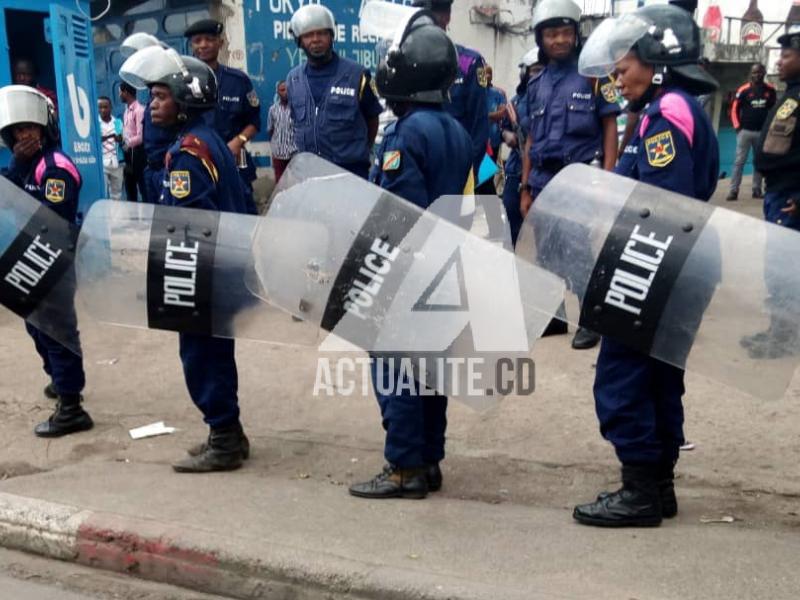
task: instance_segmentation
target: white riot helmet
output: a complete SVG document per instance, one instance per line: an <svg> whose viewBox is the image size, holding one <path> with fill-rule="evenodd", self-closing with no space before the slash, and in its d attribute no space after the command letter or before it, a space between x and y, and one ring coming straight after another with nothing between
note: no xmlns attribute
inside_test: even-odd
<svg viewBox="0 0 800 600"><path fill-rule="evenodd" d="M137 51L147 47L156 46L165 47L166 45L151 34L143 32L137 32L125 38L120 46L120 53L127 58Z"/></svg>
<svg viewBox="0 0 800 600"><path fill-rule="evenodd" d="M538 35L540 27L547 26L555 26L573 24L577 27L582 13L581 9L576 3L571 0L540 0L534 10L532 25L534 30Z"/></svg>
<svg viewBox="0 0 800 600"><path fill-rule="evenodd" d="M329 9L319 4L308 4L298 9L292 16L290 23L290 30L298 46L300 45L300 37L305 34L317 30L330 30L334 36L336 27L334 15Z"/></svg>
<svg viewBox="0 0 800 600"><path fill-rule="evenodd" d="M538 62L539 62L539 47L535 45L525 53L520 60L518 67L521 69L527 69Z"/></svg>
<svg viewBox="0 0 800 600"><path fill-rule="evenodd" d="M11 85L0 88L0 136L4 144L10 148L15 144L11 126L26 123L33 123L43 127L45 136L50 144L58 144L58 126L54 108L50 100L43 94L32 87L21 85Z"/></svg>

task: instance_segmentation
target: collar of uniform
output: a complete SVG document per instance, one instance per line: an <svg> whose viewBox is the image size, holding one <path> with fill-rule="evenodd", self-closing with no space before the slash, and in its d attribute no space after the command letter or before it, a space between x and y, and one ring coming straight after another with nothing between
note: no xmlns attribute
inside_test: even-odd
<svg viewBox="0 0 800 600"><path fill-rule="evenodd" d="M310 61L307 61L305 66L306 70L311 69L316 71L320 71L326 69L333 69L335 70L340 58L336 51L333 49L331 60L319 66L313 66Z"/></svg>

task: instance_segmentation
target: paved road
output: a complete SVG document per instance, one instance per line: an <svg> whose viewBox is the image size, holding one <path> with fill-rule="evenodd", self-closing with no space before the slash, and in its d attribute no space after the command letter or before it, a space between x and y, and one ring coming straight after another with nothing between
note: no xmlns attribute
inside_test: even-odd
<svg viewBox="0 0 800 600"><path fill-rule="evenodd" d="M70 593L65 591L60 586L45 585L23 581L0 575L0 597L8 599L19 600L85 600L87 596Z"/></svg>

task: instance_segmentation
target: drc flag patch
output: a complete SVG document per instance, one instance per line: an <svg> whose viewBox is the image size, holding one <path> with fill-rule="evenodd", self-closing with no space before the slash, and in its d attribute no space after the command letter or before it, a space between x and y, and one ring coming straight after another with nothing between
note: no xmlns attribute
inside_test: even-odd
<svg viewBox="0 0 800 600"><path fill-rule="evenodd" d="M45 198L52 203L61 203L65 198L65 190L66 188L65 181L61 179L56 179L50 178L46 180L45 189Z"/></svg>
<svg viewBox="0 0 800 600"><path fill-rule="evenodd" d="M394 151L386 151L383 156L383 160L382 171L394 171L399 169L401 164L401 152L398 150Z"/></svg>
<svg viewBox="0 0 800 600"><path fill-rule="evenodd" d="M190 175L189 171L172 171L170 174L170 191L172 196L179 199L187 197L190 193Z"/></svg>
<svg viewBox="0 0 800 600"><path fill-rule="evenodd" d="M647 154L648 163L653 167L662 168L668 165L675 158L676 152L671 131L666 131L649 137L645 141L645 146Z"/></svg>

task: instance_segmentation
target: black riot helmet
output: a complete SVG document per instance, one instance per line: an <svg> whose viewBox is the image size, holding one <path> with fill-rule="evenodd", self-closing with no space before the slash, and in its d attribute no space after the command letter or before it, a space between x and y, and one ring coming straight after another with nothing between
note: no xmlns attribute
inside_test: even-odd
<svg viewBox="0 0 800 600"><path fill-rule="evenodd" d="M424 10L416 13L412 16L399 39L395 40L378 66L376 77L377 88L380 95L390 101L430 103L437 104L445 102L449 99L449 89L456 79L458 68L458 58L456 49L453 43L444 31L436 25L433 15L428 11Z"/></svg>
<svg viewBox="0 0 800 600"><path fill-rule="evenodd" d="M671 79L681 87L692 94L701 94L710 93L718 89L718 84L710 74L699 66L702 50L699 28L690 13L673 5L651 5L638 10L633 14L653 23L646 33L634 44L633 48L642 62L654 65L656 69L653 84L662 85L671 74Z"/></svg>
<svg viewBox="0 0 800 600"><path fill-rule="evenodd" d="M192 111L200 111L214 108L217 104L217 82L213 70L203 62L193 57L180 55L173 49L160 46L149 46L137 51L128 58L120 69L120 78L139 89L151 88L154 84L168 87L182 114Z"/></svg>

